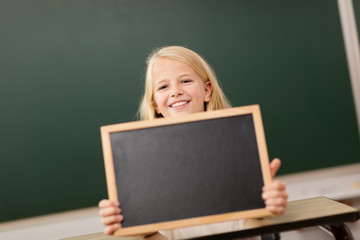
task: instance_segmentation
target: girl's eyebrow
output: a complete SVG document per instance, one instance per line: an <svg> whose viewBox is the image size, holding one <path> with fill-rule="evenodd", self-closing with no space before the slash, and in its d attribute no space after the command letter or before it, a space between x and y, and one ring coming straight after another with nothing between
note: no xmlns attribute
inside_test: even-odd
<svg viewBox="0 0 360 240"><path fill-rule="evenodd" d="M183 75L179 75L178 78L187 77L189 77L193 75L191 74L181 74Z"/></svg>
<svg viewBox="0 0 360 240"><path fill-rule="evenodd" d="M186 74L182 74L175 77L178 78L180 78L178 79L185 77L190 77L194 75L190 73L184 73ZM154 84L157 85L163 84L163 83L168 81L170 79L166 78L164 79L163 79L159 81L155 81Z"/></svg>
<svg viewBox="0 0 360 240"><path fill-rule="evenodd" d="M168 81L167 79L162 79L164 80L157 81L156 80L154 84L156 85L160 85Z"/></svg>

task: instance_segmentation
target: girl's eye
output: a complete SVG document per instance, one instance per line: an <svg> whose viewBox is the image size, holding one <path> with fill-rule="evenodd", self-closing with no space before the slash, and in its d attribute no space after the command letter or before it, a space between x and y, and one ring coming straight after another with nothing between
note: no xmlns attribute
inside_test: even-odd
<svg viewBox="0 0 360 240"><path fill-rule="evenodd" d="M159 91L167 88L167 85L163 85L161 86L160 86L156 89Z"/></svg>
<svg viewBox="0 0 360 240"><path fill-rule="evenodd" d="M193 81L189 79L188 79L182 80L183 83L188 83Z"/></svg>

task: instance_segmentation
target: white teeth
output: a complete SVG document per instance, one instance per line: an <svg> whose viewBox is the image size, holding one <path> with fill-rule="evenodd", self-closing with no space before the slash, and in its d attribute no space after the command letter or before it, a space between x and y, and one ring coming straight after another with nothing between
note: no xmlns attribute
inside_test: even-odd
<svg viewBox="0 0 360 240"><path fill-rule="evenodd" d="M176 107L181 106L187 103L187 101L180 101L182 102L178 102L171 105L171 107Z"/></svg>

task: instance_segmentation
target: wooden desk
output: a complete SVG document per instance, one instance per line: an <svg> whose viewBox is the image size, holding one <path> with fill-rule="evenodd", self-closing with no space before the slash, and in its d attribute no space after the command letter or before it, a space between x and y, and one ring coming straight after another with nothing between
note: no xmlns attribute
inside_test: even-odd
<svg viewBox="0 0 360 240"><path fill-rule="evenodd" d="M230 239L236 239L279 232L292 230L314 226L323 226L334 234L335 239L353 239L350 232L343 223L350 221L354 221L359 219L359 210L355 208L346 205L324 197L316 197L318 198L313 198L289 202L286 212L284 215L277 217L267 217L263 219L249 219L245 220L245 226L243 230L193 238L193 240L206 240L219 239L223 240ZM66 240L136 240L143 238L137 237L118 237L106 236L100 232L95 234L91 234L63 239Z"/></svg>

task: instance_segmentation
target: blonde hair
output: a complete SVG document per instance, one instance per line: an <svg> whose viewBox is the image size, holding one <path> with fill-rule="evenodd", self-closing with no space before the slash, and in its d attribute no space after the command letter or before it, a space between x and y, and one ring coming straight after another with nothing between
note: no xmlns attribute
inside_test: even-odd
<svg viewBox="0 0 360 240"><path fill-rule="evenodd" d="M199 55L193 51L187 48L179 46L169 46L156 49L149 56L146 61L147 65L144 94L140 104L138 114L140 115L140 119L145 120L150 120L162 117L162 115L157 113L154 107L154 102L153 97L154 93L152 71L153 73L153 68L157 60L164 58L180 61L191 67L201 78L205 84L208 80L212 86L212 92L210 101L205 103L205 111L209 111L226 108L231 106L228 100L220 87L215 73L209 64Z"/></svg>

